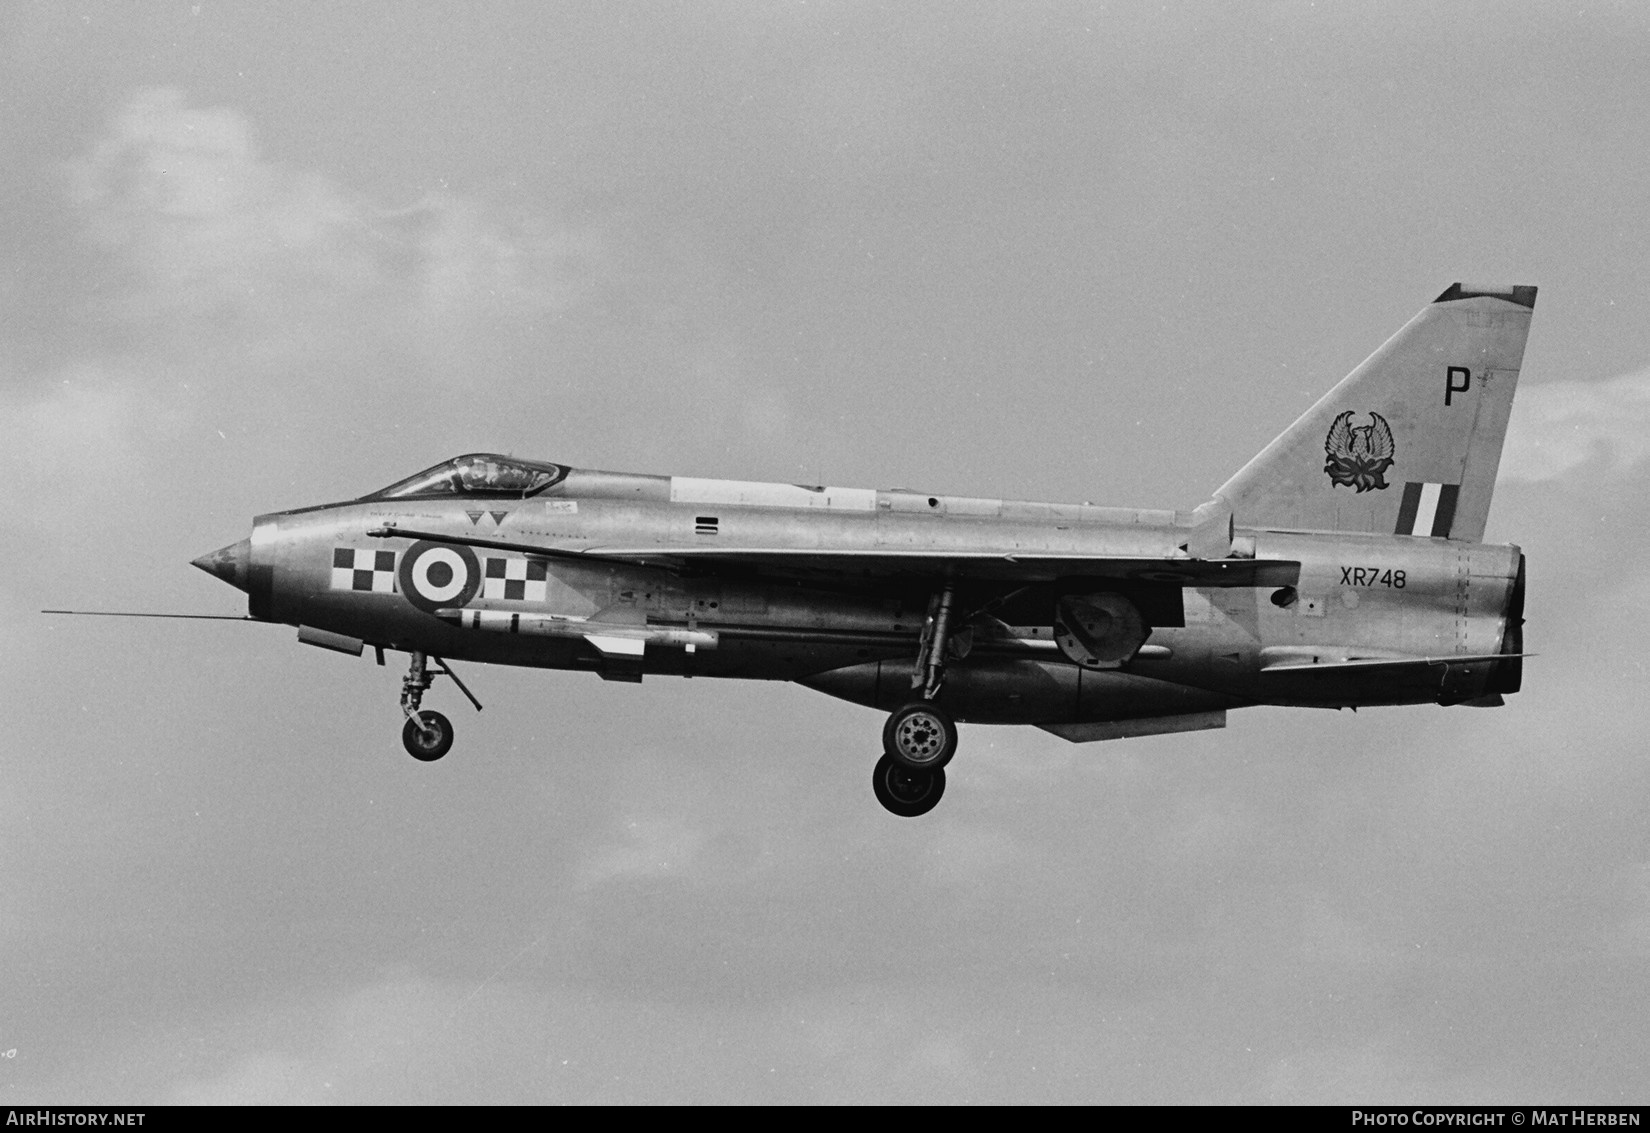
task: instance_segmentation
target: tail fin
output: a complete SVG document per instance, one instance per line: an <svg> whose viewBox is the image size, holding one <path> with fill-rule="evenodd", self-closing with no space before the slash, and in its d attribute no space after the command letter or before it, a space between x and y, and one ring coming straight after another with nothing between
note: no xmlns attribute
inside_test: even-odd
<svg viewBox="0 0 1650 1133"><path fill-rule="evenodd" d="M1471 287L1454 283L1215 493L1230 504L1239 525L1274 529L1392 533L1476 542L1482 539L1536 295L1535 286Z"/></svg>

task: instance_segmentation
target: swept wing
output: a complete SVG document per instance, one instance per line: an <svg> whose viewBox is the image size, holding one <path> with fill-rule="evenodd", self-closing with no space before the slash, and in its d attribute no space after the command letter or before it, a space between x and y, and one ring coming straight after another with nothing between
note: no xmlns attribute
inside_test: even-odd
<svg viewBox="0 0 1650 1133"><path fill-rule="evenodd" d="M1072 553L937 549L842 549L663 545L640 547L569 548L526 540L491 538L386 525L368 530L371 537L404 538L510 551L532 556L659 567L681 572L737 571L776 579L812 580L826 578L878 583L892 580L949 577L961 580L1029 584L1078 577L1185 587L1265 587L1294 585L1301 569L1298 561L1242 559L1198 559L1140 556L1096 556Z"/></svg>

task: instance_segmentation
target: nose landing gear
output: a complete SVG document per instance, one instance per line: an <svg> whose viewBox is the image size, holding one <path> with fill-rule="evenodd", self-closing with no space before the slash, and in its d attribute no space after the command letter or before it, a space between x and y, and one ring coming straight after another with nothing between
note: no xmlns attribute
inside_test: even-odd
<svg viewBox="0 0 1650 1133"><path fill-rule="evenodd" d="M481 704L441 658L431 658L440 668L430 669L425 653L414 651L411 655L409 670L403 680L400 704L406 719L402 732L403 744L408 753L420 761L429 762L441 759L453 747L454 729L447 717L433 710L419 711L423 695L430 687L436 676L447 675L478 711L482 710Z"/></svg>

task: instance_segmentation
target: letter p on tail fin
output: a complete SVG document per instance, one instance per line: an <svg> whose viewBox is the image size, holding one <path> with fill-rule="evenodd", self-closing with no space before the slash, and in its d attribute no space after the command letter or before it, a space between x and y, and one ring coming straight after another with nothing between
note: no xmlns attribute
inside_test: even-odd
<svg viewBox="0 0 1650 1133"><path fill-rule="evenodd" d="M1456 283L1426 307L1215 493L1231 504L1238 525L1273 529L1397 534L1475 542L1482 540L1536 295L1535 286L1471 287Z"/></svg>

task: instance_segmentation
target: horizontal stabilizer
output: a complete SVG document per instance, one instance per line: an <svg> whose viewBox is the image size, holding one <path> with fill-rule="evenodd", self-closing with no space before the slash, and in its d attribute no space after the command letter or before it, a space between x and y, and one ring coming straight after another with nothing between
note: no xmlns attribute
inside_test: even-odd
<svg viewBox="0 0 1650 1133"><path fill-rule="evenodd" d="M1263 699L1273 703L1297 702L1351 706L1379 703L1413 703L1422 695L1444 705L1472 702L1480 706L1494 706L1488 698L1504 675L1507 666L1521 663L1524 653L1462 654L1399 657L1339 656L1326 649L1319 657L1301 656L1299 646L1262 650L1259 679Z"/></svg>
<svg viewBox="0 0 1650 1133"><path fill-rule="evenodd" d="M1319 659L1302 655L1298 649L1292 647L1286 650L1262 650L1262 673L1296 673L1304 671L1389 670L1408 668L1422 668L1497 661L1536 656L1523 653L1469 654L1411 657L1382 657L1338 658L1325 654Z"/></svg>

